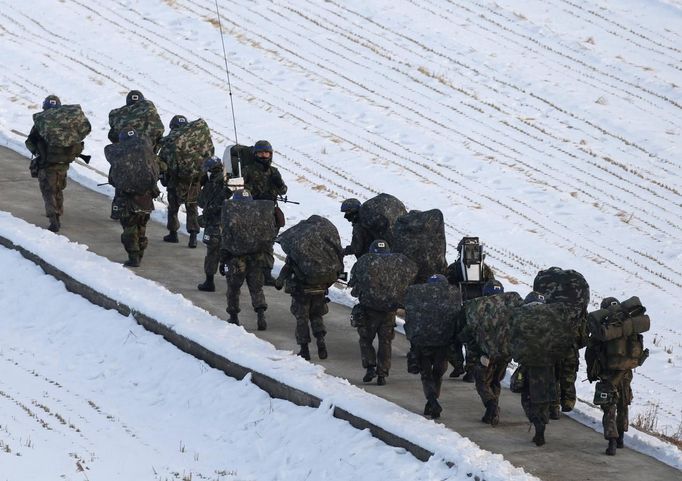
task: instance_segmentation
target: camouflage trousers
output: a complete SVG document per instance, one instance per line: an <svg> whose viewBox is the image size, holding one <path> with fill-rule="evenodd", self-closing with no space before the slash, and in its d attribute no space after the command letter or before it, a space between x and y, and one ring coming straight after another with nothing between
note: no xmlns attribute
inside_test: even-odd
<svg viewBox="0 0 682 481"><path fill-rule="evenodd" d="M172 232L178 232L180 225L178 218L179 207L184 203L186 211L186 228L188 233L198 233L200 229L198 222L198 215L197 194L191 195L187 195L193 190L190 188L177 186L179 187L167 187L168 206L167 229Z"/></svg>
<svg viewBox="0 0 682 481"><path fill-rule="evenodd" d="M558 398L556 388L554 369L554 365L548 366L527 366L523 367L524 381L523 389L521 398L522 406L527 417L532 424L547 424L549 421L549 407L556 402Z"/></svg>
<svg viewBox="0 0 682 481"><path fill-rule="evenodd" d="M146 225L150 217L149 212L141 211L133 211L125 208L120 218L120 223L123 228L123 232L121 235L121 241L127 253L138 253L141 257L148 244L148 240L146 236Z"/></svg>
<svg viewBox="0 0 682 481"><path fill-rule="evenodd" d="M449 346L432 346L424 347L412 346L420 369L420 374L424 395L427 400L435 400L439 398L441 390L442 378L447 370L448 365L447 361Z"/></svg>
<svg viewBox="0 0 682 481"><path fill-rule="evenodd" d="M362 361L362 365L365 369L371 366L375 367L379 376L388 376L391 365L391 355L392 341L395 336L395 311L386 312L370 309L362 305L362 321L357 327ZM378 337L378 349L375 350L373 343L375 337Z"/></svg>
<svg viewBox="0 0 682 481"><path fill-rule="evenodd" d="M556 387L559 397L558 401L555 405L560 404L563 411L568 411L572 410L576 402L576 392L575 385L579 363L579 351L574 348L569 355L555 364Z"/></svg>
<svg viewBox="0 0 682 481"><path fill-rule="evenodd" d="M63 191L66 187L69 164L52 164L38 170L39 187L43 198L47 218L48 217L60 216L63 215Z"/></svg>
<svg viewBox="0 0 682 481"><path fill-rule="evenodd" d="M474 369L475 387L484 405L493 399L498 404L501 390L501 381L505 376L508 363L508 359L496 359L490 361L487 367L478 362Z"/></svg>
<svg viewBox="0 0 682 481"><path fill-rule="evenodd" d="M220 249L221 245L220 232L220 228L215 226L207 226L204 231L204 235L203 242L207 247L204 263L204 271L207 276L214 276L218 269L220 258Z"/></svg>
<svg viewBox="0 0 682 481"><path fill-rule="evenodd" d="M605 439L618 438L620 434L628 430L629 421L628 416L628 407L632 401L632 397L631 383L633 375L632 370L625 370L623 371L609 371L605 374L600 375L601 378L610 382L617 390L617 398L613 403L601 406L604 414L602 420L604 435Z"/></svg>
<svg viewBox="0 0 682 481"><path fill-rule="evenodd" d="M457 340L449 346L448 353L448 360L455 370L461 373L473 371L477 362L476 355L467 348L465 348L465 344ZM463 355L463 348L465 353Z"/></svg>
<svg viewBox="0 0 682 481"><path fill-rule="evenodd" d="M254 310L267 310L267 305L263 291L264 280L262 263L258 262L255 256L241 256L230 259L227 265L226 271L227 287L227 308L226 310L228 314L236 314L240 312L240 293L242 284L246 281Z"/></svg>
<svg viewBox="0 0 682 481"><path fill-rule="evenodd" d="M304 291L296 291L292 292L292 300L290 310L296 319L296 325L295 334L297 345L307 344L311 342L310 328L312 328L313 335L317 338L326 336L326 329L323 320L323 316L328 313L328 308L326 298L325 289L319 289L320 292L312 293L307 293Z"/></svg>

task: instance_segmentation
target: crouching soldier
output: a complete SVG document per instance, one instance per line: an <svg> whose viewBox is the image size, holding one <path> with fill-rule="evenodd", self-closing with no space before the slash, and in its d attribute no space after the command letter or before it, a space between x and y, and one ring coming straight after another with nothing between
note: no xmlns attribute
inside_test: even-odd
<svg viewBox="0 0 682 481"><path fill-rule="evenodd" d="M423 415L435 418L440 418L442 408L438 401L440 394L443 376L448 366L448 350L455 335L455 329L461 313L461 295L457 289L449 285L446 277L440 274L429 276L427 283L411 285L407 290L405 298L405 333L412 346L413 355L418 366L426 402Z"/></svg>
<svg viewBox="0 0 682 481"><path fill-rule="evenodd" d="M278 290L285 286L285 292L292 294L291 311L296 319L295 337L300 349L298 355L310 361L309 344L311 340L310 331L311 327L316 340L318 357L323 360L329 357L325 341L326 329L322 317L328 313L328 289L337 279L343 269L340 239L337 229L328 219L314 215L288 229L276 238L287 256L284 266L274 284Z"/></svg>
<svg viewBox="0 0 682 481"><path fill-rule="evenodd" d="M202 169L204 175L203 186L198 198L198 204L202 209L202 221L204 229L203 242L207 247L204 263L205 281L197 286L200 291L215 292L214 277L217 271L220 260L221 230L221 213L224 200L231 196L231 192L226 184L223 172L223 164L220 158L213 156L205 160Z"/></svg>
<svg viewBox="0 0 682 481"><path fill-rule="evenodd" d="M119 142L105 147L105 156L111 165L110 174L110 182L116 189L121 200L122 210L120 217L120 222L123 229L121 241L129 257L124 265L131 267L138 267L144 254L148 241L146 234L146 225L154 208L153 199L160 194L156 184L159 173L158 159L154 152L150 141L145 137L140 137L134 129L120 131Z"/></svg>
<svg viewBox="0 0 682 481"><path fill-rule="evenodd" d="M633 369L642 365L648 356L648 349L643 349L643 337L641 333L646 332L650 326L650 318L644 314L645 310L636 296L620 303L617 299L610 297L602 301L600 310L590 313L588 317L589 337L585 355L589 382L598 380L595 391L594 404L599 405L604 413L602 420L604 437L609 443L605 453L612 456L616 454L616 449L624 447L624 432L628 430L628 407L632 400L631 382L633 377Z"/></svg>

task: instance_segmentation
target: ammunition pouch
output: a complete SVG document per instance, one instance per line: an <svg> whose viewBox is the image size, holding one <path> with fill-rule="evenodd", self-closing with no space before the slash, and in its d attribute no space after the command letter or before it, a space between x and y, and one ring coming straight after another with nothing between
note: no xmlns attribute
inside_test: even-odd
<svg viewBox="0 0 682 481"><path fill-rule="evenodd" d="M203 232L202 242L207 245L218 244L219 246L221 239L221 231L219 226L209 226L204 228L204 234Z"/></svg>
<svg viewBox="0 0 682 481"><path fill-rule="evenodd" d="M649 356L649 349L647 348L643 350L641 355L638 361L638 366L642 366L643 364Z"/></svg>
<svg viewBox="0 0 682 481"><path fill-rule="evenodd" d="M606 381L600 381L596 383L595 392L593 403L598 406L607 405L612 404L616 402L618 398L618 393L616 388L610 382Z"/></svg>

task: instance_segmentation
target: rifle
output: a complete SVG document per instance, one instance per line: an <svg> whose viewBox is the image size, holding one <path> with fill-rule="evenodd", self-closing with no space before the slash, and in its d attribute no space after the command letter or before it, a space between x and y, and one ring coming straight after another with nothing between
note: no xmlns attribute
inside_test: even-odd
<svg viewBox="0 0 682 481"><path fill-rule="evenodd" d="M290 203L298 205L300 205L300 202L293 201L289 201L287 197L288 196L282 196L280 195L276 197L278 202L286 203Z"/></svg>

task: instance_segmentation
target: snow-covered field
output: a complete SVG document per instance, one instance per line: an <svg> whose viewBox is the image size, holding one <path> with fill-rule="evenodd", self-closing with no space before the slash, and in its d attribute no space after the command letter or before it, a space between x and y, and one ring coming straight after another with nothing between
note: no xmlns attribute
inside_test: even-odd
<svg viewBox="0 0 682 481"><path fill-rule="evenodd" d="M317 212L333 219L347 241L351 231L337 210L345 197L365 199L381 191L394 193L413 209L441 208L446 217L450 259L461 235L478 235L486 243L489 262L507 286L526 294L537 271L552 264L581 270L591 285L595 306L604 296L640 296L652 317L652 329L644 338L652 357L635 373L632 418L658 405L658 430L673 436L682 432L682 411L679 400L682 371L682 331L676 318L682 311L682 154L682 7L678 1L466 0L284 1L220 0L240 141L246 144L265 137L276 147L275 160L290 187L289 198L302 201L302 206L285 206L290 223ZM0 132L7 144L18 149L31 124L31 116L48 93L59 94L64 103L82 103L94 126L87 144L94 169L108 169L101 150L106 143L108 110L123 104L126 91L136 87L157 104L165 123L176 113L207 119L221 148L235 142L213 1L192 0L142 1L114 0L0 0L0 37L3 68L0 74ZM95 171L80 166L74 174L90 183L105 181ZM590 400L592 387L580 381L579 396Z"/></svg>

